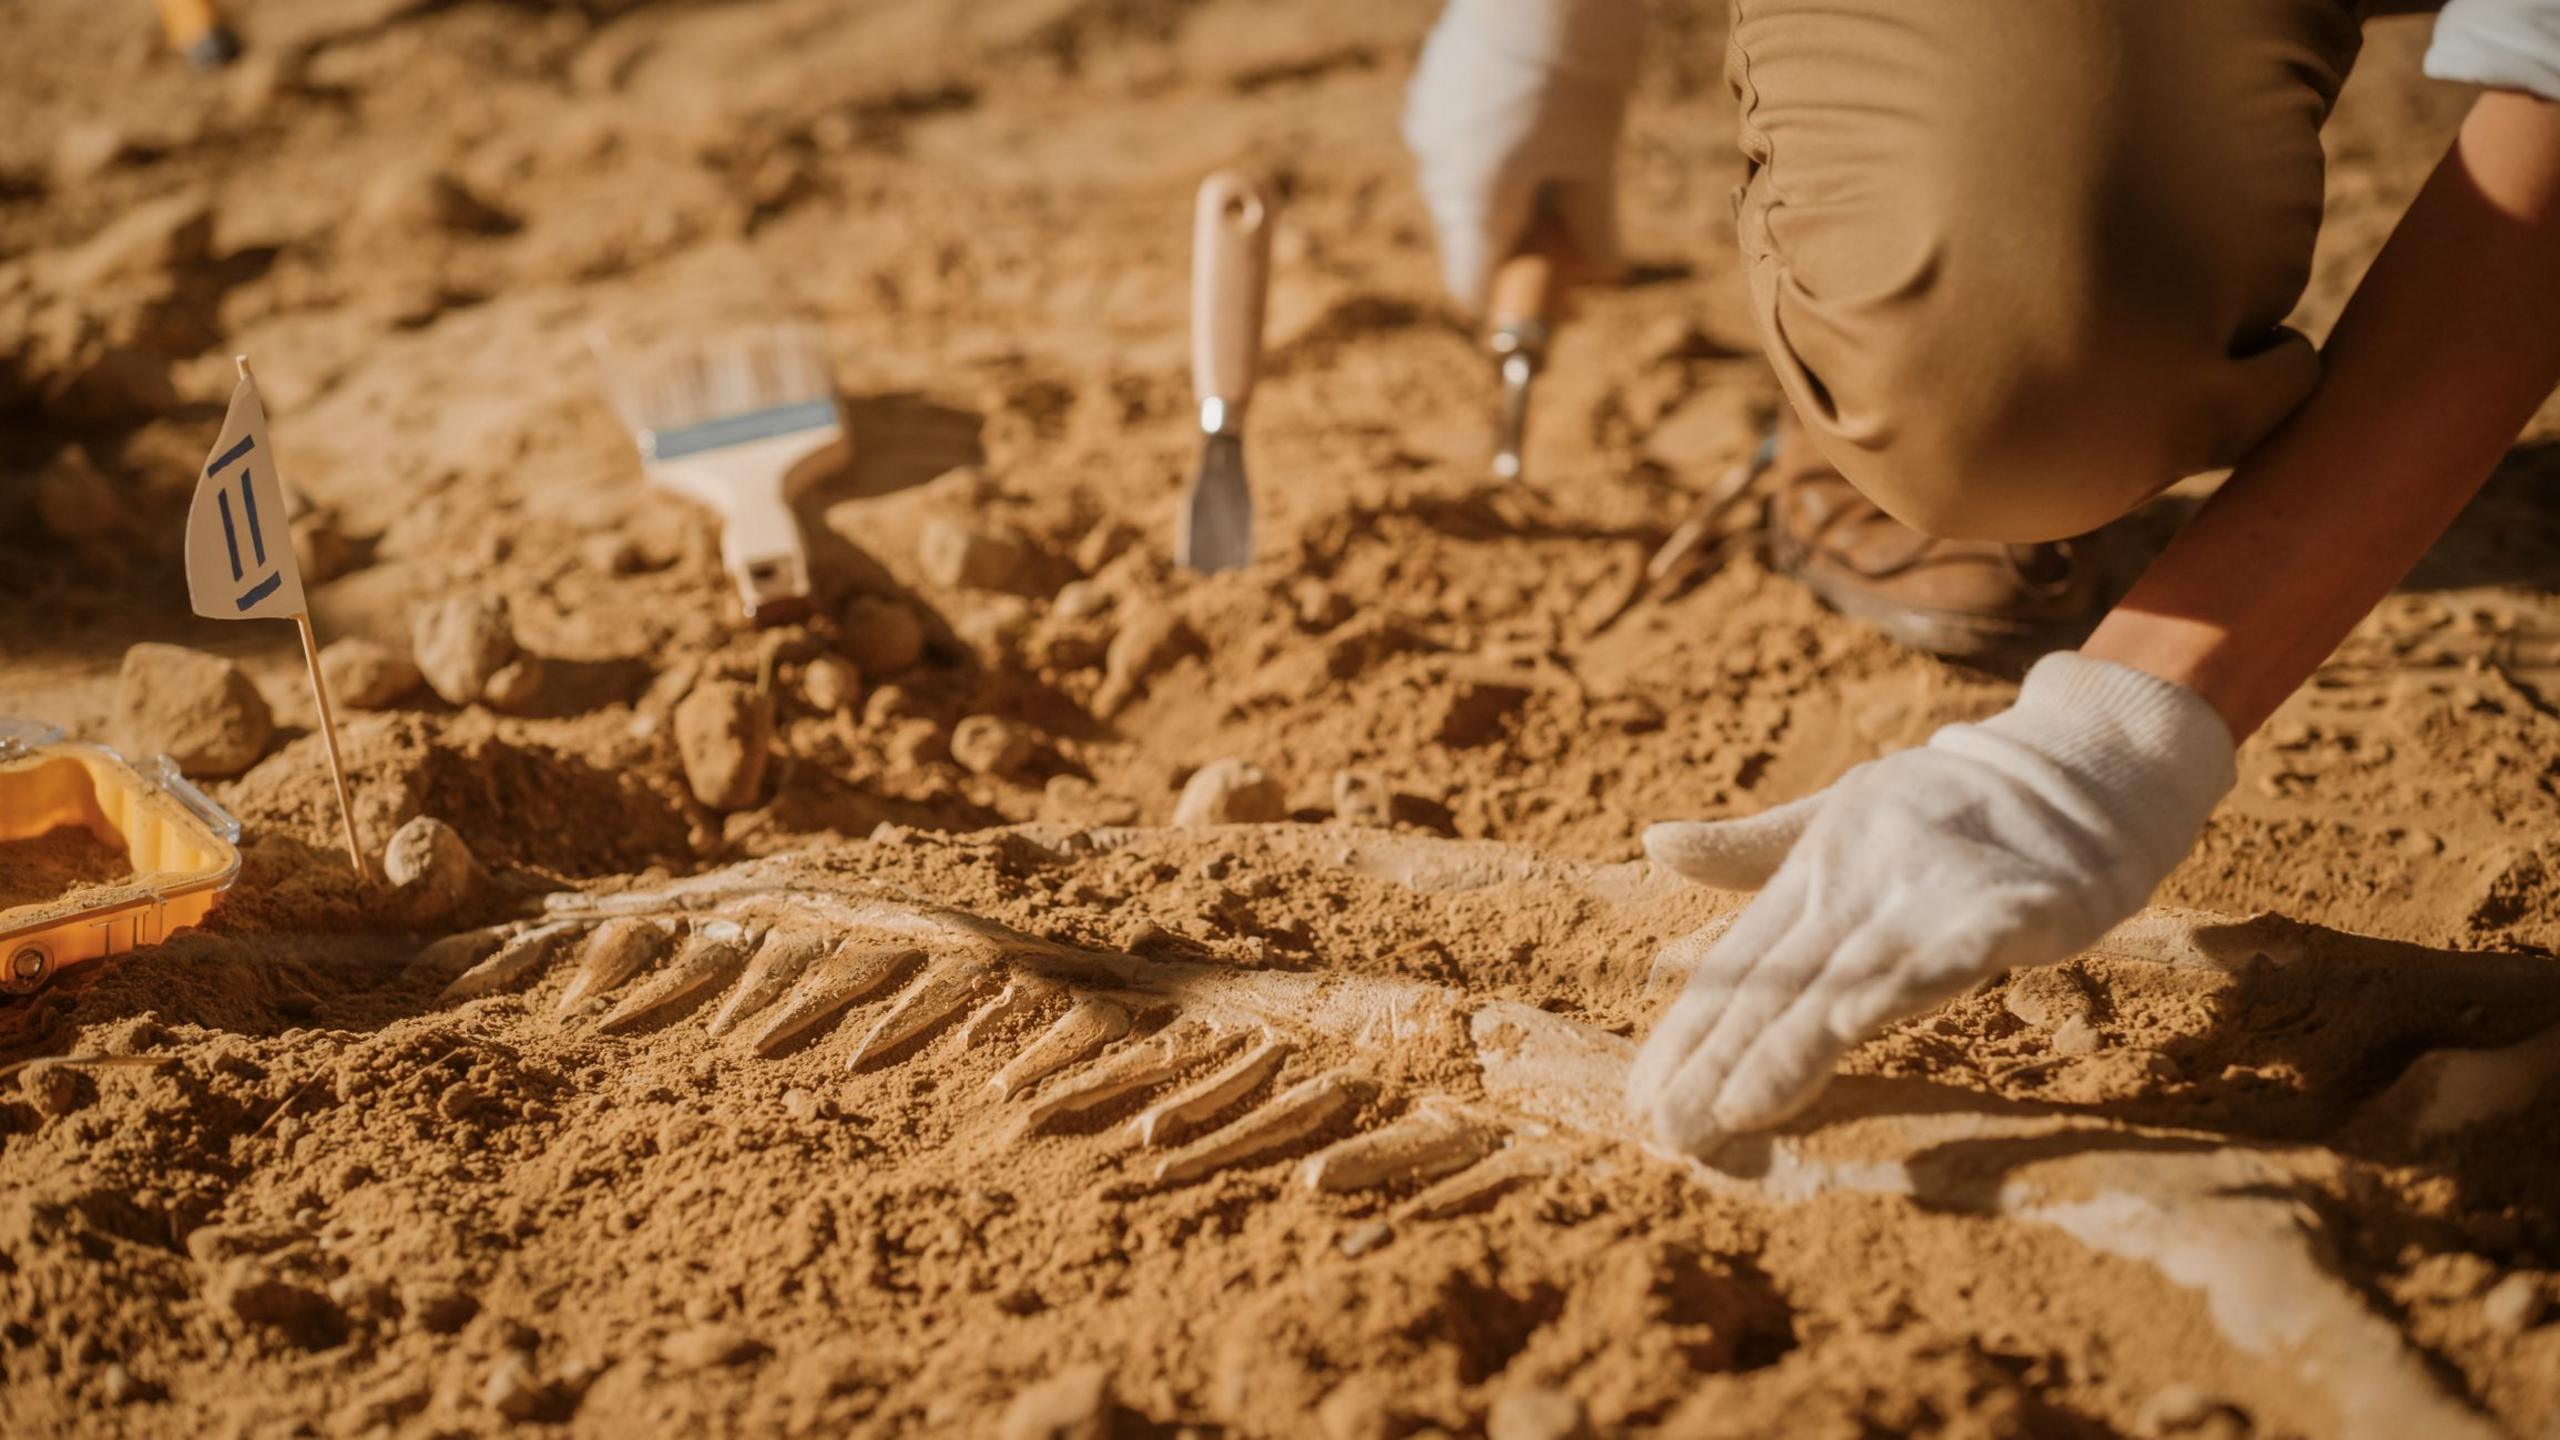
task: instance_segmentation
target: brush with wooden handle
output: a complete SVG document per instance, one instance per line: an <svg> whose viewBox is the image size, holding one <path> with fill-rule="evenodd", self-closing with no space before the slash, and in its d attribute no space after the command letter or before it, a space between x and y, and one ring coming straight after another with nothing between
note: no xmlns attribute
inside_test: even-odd
<svg viewBox="0 0 2560 1440"><path fill-rule="evenodd" d="M1576 261L1568 231L1552 205L1540 203L1518 250L1497 270L1491 287L1489 348L1496 359L1503 388L1503 402L1492 469L1498 479L1516 482L1524 478L1523 446L1531 386L1542 368L1555 326L1562 318L1566 289L1573 280Z"/></svg>
<svg viewBox="0 0 2560 1440"><path fill-rule="evenodd" d="M1252 559L1252 500L1244 466L1243 421L1259 368L1274 206L1265 189L1238 171L1217 171L1200 186L1195 213L1192 316L1193 373L1203 439L1200 464L1178 518L1175 549L1178 563L1204 573L1243 567Z"/></svg>

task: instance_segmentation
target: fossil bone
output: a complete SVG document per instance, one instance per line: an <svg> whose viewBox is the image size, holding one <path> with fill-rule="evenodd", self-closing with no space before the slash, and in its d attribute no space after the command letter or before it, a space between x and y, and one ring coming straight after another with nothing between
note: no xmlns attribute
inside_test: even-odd
<svg viewBox="0 0 2560 1440"><path fill-rule="evenodd" d="M1338 1074L1326 1074L1301 1082L1182 1149L1157 1160L1151 1176L1161 1186L1187 1183L1216 1171L1251 1162L1313 1134L1354 1101L1353 1088Z"/></svg>
<svg viewBox="0 0 2560 1440"><path fill-rule="evenodd" d="M557 1004L558 1011L565 1015L595 1002L659 959L674 941L674 932L666 925L652 918L622 917L600 923L581 947L579 963Z"/></svg>
<svg viewBox="0 0 2560 1440"><path fill-rule="evenodd" d="M1000 1097L1008 1098L1055 1071L1088 1059L1128 1032L1132 1022L1126 1009L1108 1000L1079 999L1027 1048L1000 1070L990 1083Z"/></svg>
<svg viewBox="0 0 2560 1440"><path fill-rule="evenodd" d="M598 1028L605 1033L622 1033L665 1019L699 1001L735 975L746 957L750 938L743 927L731 922L714 920L698 922L696 931L682 943L671 963L636 987L599 1019Z"/></svg>
<svg viewBox="0 0 2560 1440"><path fill-rule="evenodd" d="M846 1062L846 1069L859 1069L921 1037L958 1013L988 984L994 971L986 961L969 955L941 955L930 960L922 973L860 1040Z"/></svg>
<svg viewBox="0 0 2560 1440"><path fill-rule="evenodd" d="M1381 1185L1440 1177L1474 1164L1499 1144L1493 1129L1442 1107L1426 1107L1383 1128L1343 1140L1308 1158L1299 1169L1300 1181L1310 1189L1339 1192L1373 1188Z"/></svg>
<svg viewBox="0 0 2560 1440"><path fill-rule="evenodd" d="M584 928L572 922L559 922L526 930L501 944L494 953L470 967L446 985L439 998L448 1003L492 994L525 982L550 959L555 950L572 934Z"/></svg>
<svg viewBox="0 0 2560 1440"><path fill-rule="evenodd" d="M1280 1067L1294 1048L1286 1041L1268 1038L1224 1068L1143 1111L1132 1124L1140 1143L1150 1146L1166 1145L1176 1134L1205 1122L1266 1082Z"/></svg>
<svg viewBox="0 0 2560 1440"><path fill-rule="evenodd" d="M748 962L741 977L707 1025L707 1033L715 1039L725 1037L748 1018L779 1001L829 947L824 933L815 927L777 927L768 931Z"/></svg>

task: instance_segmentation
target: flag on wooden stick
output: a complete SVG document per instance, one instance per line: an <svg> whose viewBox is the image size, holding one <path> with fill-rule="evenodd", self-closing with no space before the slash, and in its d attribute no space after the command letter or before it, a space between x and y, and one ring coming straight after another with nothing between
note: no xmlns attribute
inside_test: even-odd
<svg viewBox="0 0 2560 1440"><path fill-rule="evenodd" d="M318 664L316 640L290 535L281 480L260 394L245 357L237 359L238 378L222 429L199 480L190 510L186 538L186 565L192 606L199 615L219 619L291 618L297 624L342 817L350 858L360 877L369 874L352 816L351 801L342 765L331 702Z"/></svg>

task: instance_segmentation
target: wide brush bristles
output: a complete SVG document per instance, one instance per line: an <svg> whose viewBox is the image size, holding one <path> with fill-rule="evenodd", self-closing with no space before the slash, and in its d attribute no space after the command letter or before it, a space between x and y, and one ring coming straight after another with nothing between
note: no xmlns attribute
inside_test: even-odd
<svg viewBox="0 0 2560 1440"><path fill-rule="evenodd" d="M800 404L836 401L834 377L823 334L811 323L787 322L738 327L635 344L594 341L608 396L627 426L637 435L671 432L733 415Z"/></svg>

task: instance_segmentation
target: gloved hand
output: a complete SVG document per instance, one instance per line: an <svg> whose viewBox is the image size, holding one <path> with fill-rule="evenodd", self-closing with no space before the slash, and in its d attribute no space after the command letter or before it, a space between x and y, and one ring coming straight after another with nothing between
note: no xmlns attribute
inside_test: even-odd
<svg viewBox="0 0 2560 1440"><path fill-rule="evenodd" d="M1416 158L1422 191L1438 231L1447 285L1463 303L1482 306L1494 271L1524 237L1543 189L1590 275L1613 275L1621 263L1615 209L1615 151L1643 39L1641 0L1450 0L1425 46L1411 84L1402 128Z"/></svg>
<svg viewBox="0 0 2560 1440"><path fill-rule="evenodd" d="M1629 1075L1629 1104L1666 1146L1703 1156L1729 1135L1781 1123L1814 1100L1845 1048L2006 968L2061 962L2135 912L2191 848L2210 812L2235 781L2234 742L2222 718L2193 691L2128 667L2064 652L2036 663L2012 708L1982 722L1943 727L1925 745L1854 768L1828 789L1742 820L1653 825L1644 840L1655 861L1717 888L1762 890L1692 973L1687 988L1645 1042Z"/></svg>

